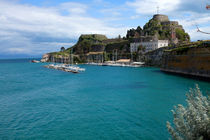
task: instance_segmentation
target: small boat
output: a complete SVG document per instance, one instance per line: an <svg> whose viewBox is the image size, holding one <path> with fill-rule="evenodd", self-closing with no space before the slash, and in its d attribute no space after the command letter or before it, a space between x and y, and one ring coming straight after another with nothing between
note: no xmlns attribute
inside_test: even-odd
<svg viewBox="0 0 210 140"><path fill-rule="evenodd" d="M41 62L37 60L33 60L30 62L35 63L39 63Z"/></svg>
<svg viewBox="0 0 210 140"><path fill-rule="evenodd" d="M209 10L210 9L210 5L206 5L206 9Z"/></svg>
<svg viewBox="0 0 210 140"><path fill-rule="evenodd" d="M70 71L73 73L80 73L77 71Z"/></svg>

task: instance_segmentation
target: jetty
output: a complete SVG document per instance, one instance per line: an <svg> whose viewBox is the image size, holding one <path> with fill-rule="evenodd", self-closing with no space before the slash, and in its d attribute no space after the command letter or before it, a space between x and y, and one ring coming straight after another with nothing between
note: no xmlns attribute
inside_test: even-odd
<svg viewBox="0 0 210 140"><path fill-rule="evenodd" d="M121 67L143 67L144 66L144 62L130 62L130 59L121 59L117 61L106 61L103 63L95 63L93 62L89 63L85 63L89 65L106 66Z"/></svg>
<svg viewBox="0 0 210 140"><path fill-rule="evenodd" d="M86 69L82 68L76 66L65 64L51 64L43 66L46 68L59 70L67 72L75 73L84 72L85 70Z"/></svg>

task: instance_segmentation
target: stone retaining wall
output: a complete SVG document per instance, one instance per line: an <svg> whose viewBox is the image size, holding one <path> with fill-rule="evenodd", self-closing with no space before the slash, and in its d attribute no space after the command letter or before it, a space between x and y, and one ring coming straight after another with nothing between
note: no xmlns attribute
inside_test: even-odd
<svg viewBox="0 0 210 140"><path fill-rule="evenodd" d="M178 51L173 51L164 53L162 60L162 70L174 73L178 73L188 75L206 77L210 78L210 47L203 47L199 46L201 47L188 48L190 49L185 50L181 53Z"/></svg>

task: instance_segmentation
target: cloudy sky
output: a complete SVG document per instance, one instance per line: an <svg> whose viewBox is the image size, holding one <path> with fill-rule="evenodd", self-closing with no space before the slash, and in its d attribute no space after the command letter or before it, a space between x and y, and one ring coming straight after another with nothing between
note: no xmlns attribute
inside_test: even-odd
<svg viewBox="0 0 210 140"><path fill-rule="evenodd" d="M210 0L131 0L0 0L0 58L25 57L38 57L47 52L57 51L62 46L69 47L73 45L81 34L88 34L92 33L103 34L110 38L117 37L118 35L125 36L128 29L135 28L140 25L142 27L153 15L157 13L157 6L161 14L165 14L169 16L170 20L176 20L183 25L185 30L190 34L192 42L199 39L210 39L210 35L203 34L196 32L196 25L198 25L202 31L210 32L210 10L205 9L206 4L210 4Z"/></svg>

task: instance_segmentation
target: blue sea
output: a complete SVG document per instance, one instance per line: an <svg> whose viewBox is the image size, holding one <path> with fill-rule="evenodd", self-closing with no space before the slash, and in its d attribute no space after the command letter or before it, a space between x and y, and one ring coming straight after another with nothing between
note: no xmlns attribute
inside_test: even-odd
<svg viewBox="0 0 210 140"><path fill-rule="evenodd" d="M166 121L172 122L173 117L171 111L174 105L181 104L186 105L185 101L186 97L185 95L188 90L198 84L205 95L210 91L210 83L180 77L163 73L157 68L148 68L144 67L140 68L108 67L84 65L79 66L87 69L84 73L74 74L61 71L44 68L42 64L29 63L29 59L18 59L16 60L0 60L0 139L7 140L37 140L41 139L60 140L96 140L100 139L105 140L167 140L169 136L166 126Z"/></svg>

